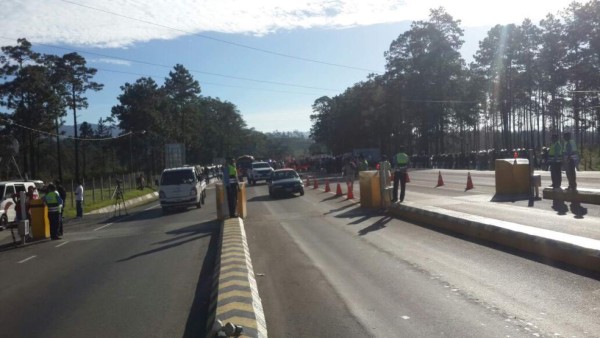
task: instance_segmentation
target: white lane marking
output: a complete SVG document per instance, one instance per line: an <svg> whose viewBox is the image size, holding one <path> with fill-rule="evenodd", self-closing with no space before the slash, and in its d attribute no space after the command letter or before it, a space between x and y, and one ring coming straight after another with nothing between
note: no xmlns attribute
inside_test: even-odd
<svg viewBox="0 0 600 338"><path fill-rule="evenodd" d="M109 226L113 224L114 223L109 223L105 225L95 229L92 231L96 231L104 228Z"/></svg>
<svg viewBox="0 0 600 338"><path fill-rule="evenodd" d="M70 242L68 241L66 241L62 243L55 246L57 248L62 246Z"/></svg>
<svg viewBox="0 0 600 338"><path fill-rule="evenodd" d="M23 263L32 259L38 256L34 255L32 256L31 256L18 262L19 263Z"/></svg>
<svg viewBox="0 0 600 338"><path fill-rule="evenodd" d="M160 204L156 204L158 205L155 205L146 209L143 210L146 211L160 206Z"/></svg>

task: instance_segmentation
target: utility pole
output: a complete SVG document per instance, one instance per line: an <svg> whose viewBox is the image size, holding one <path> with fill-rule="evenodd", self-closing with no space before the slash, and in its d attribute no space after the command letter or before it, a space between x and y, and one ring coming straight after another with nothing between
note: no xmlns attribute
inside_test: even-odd
<svg viewBox="0 0 600 338"><path fill-rule="evenodd" d="M58 173L59 179L62 183L63 181L62 171L61 156L60 145L59 128L59 124L58 119L57 117L55 121L56 125L56 135L57 153Z"/></svg>

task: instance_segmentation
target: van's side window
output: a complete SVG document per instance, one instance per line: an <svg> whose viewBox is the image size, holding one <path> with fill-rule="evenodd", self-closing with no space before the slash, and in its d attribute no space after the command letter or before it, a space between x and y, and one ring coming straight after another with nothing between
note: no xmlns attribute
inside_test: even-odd
<svg viewBox="0 0 600 338"><path fill-rule="evenodd" d="M7 185L5 191L4 197L11 197L15 194L15 190L14 186L10 185Z"/></svg>

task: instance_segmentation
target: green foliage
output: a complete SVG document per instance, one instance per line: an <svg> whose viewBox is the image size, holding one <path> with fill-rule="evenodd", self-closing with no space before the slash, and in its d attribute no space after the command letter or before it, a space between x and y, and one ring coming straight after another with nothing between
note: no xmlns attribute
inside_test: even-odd
<svg viewBox="0 0 600 338"><path fill-rule="evenodd" d="M386 72L381 75L369 75L367 80L355 84L339 95L332 97L319 97L313 105L311 136L317 143L324 145L337 155L356 148L379 147L382 152L394 153L399 145L406 145L410 153L466 152L483 149L541 148L549 142L549 133L569 129L584 140L593 140L592 135L600 133L600 100L597 94L600 90L600 19L600 1L595 0L582 4L573 2L558 17L548 14L537 26L528 19L521 24L495 25L480 43L473 62L467 67L460 55L463 32L459 25L443 8L431 10L429 20L413 22L410 29L391 42L389 50L385 52Z"/></svg>

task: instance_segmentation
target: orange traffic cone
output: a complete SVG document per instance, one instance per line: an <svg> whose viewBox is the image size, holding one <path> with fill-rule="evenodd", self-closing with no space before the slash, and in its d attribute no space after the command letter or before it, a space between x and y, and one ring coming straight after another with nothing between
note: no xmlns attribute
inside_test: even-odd
<svg viewBox="0 0 600 338"><path fill-rule="evenodd" d="M348 186L347 200L348 199L354 199L353 192L353 183L349 183Z"/></svg>
<svg viewBox="0 0 600 338"><path fill-rule="evenodd" d="M439 171L438 179L438 183L437 183L436 187L443 186L444 184L444 182L442 178L441 171Z"/></svg>
<svg viewBox="0 0 600 338"><path fill-rule="evenodd" d="M310 186L310 176L307 176L306 185L307 187Z"/></svg>
<svg viewBox="0 0 600 338"><path fill-rule="evenodd" d="M314 181L313 189L318 189L319 187L317 178L315 178Z"/></svg>
<svg viewBox="0 0 600 338"><path fill-rule="evenodd" d="M325 188L325 192L329 192L331 191L329 183L329 181L330 180L326 179Z"/></svg>
<svg viewBox="0 0 600 338"><path fill-rule="evenodd" d="M340 196L343 195L340 183L339 182L337 183L336 196Z"/></svg>
<svg viewBox="0 0 600 338"><path fill-rule="evenodd" d="M410 183L410 179L408 173L405 173L406 177L406 183Z"/></svg>
<svg viewBox="0 0 600 338"><path fill-rule="evenodd" d="M474 188L470 173L469 171L468 176L467 183L465 191L469 190Z"/></svg>

